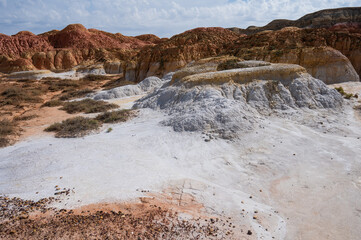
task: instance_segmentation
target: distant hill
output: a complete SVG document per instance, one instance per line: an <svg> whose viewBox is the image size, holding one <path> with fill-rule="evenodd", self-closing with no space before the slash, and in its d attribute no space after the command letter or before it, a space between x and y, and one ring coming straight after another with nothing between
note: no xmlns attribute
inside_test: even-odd
<svg viewBox="0 0 361 240"><path fill-rule="evenodd" d="M266 30L279 30L286 27L311 28L328 28L332 27L337 24L342 23L361 23L361 7L351 7L347 8L329 9L318 11L314 13L308 14L304 16L297 20L290 20L282 19L274 20L265 26L261 27L250 26L246 29L238 28L236 27L228 29L237 33L250 35Z"/></svg>

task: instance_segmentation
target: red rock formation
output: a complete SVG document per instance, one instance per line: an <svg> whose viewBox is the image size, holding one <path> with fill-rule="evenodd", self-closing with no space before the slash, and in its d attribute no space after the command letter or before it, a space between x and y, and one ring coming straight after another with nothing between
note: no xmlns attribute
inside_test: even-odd
<svg viewBox="0 0 361 240"><path fill-rule="evenodd" d="M232 45L229 46L227 53L230 54L247 59L255 59L266 60L274 62L279 62L283 55L287 54L292 51L298 51L297 49L317 47L331 47L339 51L349 59L358 74L361 75L361 34L355 33L350 33L346 31L332 31L325 29L301 29L292 27L276 31L265 31L252 35L241 38ZM301 61L302 59L297 60Z"/></svg>
<svg viewBox="0 0 361 240"><path fill-rule="evenodd" d="M0 56L2 55L7 58L2 60L0 71L9 72L14 70L13 62L19 59L28 66L23 69L31 69L35 67L38 69L47 69L51 70L58 69L68 69L85 62L89 64L97 62L128 60L134 56L139 49L149 45L154 45L153 41L161 41L157 36L148 36L146 41L140 40L145 37L138 38L125 36L119 33L114 34L94 29L87 29L80 24L72 24L60 31L55 30L38 35L24 31L12 36L0 34ZM32 67L28 64L31 63Z"/></svg>
<svg viewBox="0 0 361 240"><path fill-rule="evenodd" d="M50 44L55 48L73 48L77 49L88 48L109 48L130 49L143 47L147 44L140 40L136 38L123 36L123 35L118 33L114 34L101 31L94 29L86 29L83 25L79 24L73 24L68 26L62 30L58 32L48 33L47 38Z"/></svg>
<svg viewBox="0 0 361 240"><path fill-rule="evenodd" d="M36 69L32 63L32 62L28 60L23 58L19 58L15 60L2 56L2 58L0 55L0 71L3 72L14 72L23 71L34 70Z"/></svg>
<svg viewBox="0 0 361 240"><path fill-rule="evenodd" d="M343 31L349 33L360 33L361 35L361 22L348 22L344 23L340 23L336 24L328 29L332 31L336 31L340 32Z"/></svg>
<svg viewBox="0 0 361 240"><path fill-rule="evenodd" d="M54 48L43 38L35 35L29 32L22 31L15 35L11 36L0 34L0 55L3 55L13 57L20 57L22 53L29 52L29 51L33 52L46 51L51 50Z"/></svg>
<svg viewBox="0 0 361 240"><path fill-rule="evenodd" d="M167 40L169 39L165 38L162 38L162 39L155 35L151 34L144 34L142 35L141 35L134 37L144 42L150 42L148 43L158 44Z"/></svg>
<svg viewBox="0 0 361 240"><path fill-rule="evenodd" d="M146 47L141 50L138 55L138 64L136 67L136 80L139 81L148 76L155 75L161 76L165 73L176 70L194 60L212 56L216 56L224 52L224 51L230 44L238 39L240 36L226 29L220 28L196 28L174 36L168 40L156 45L157 46ZM128 70L135 70L133 69L125 69Z"/></svg>

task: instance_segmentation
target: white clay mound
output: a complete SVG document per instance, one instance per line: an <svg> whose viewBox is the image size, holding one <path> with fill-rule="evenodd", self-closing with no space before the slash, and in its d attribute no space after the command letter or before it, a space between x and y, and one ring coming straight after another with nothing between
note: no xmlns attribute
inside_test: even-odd
<svg viewBox="0 0 361 240"><path fill-rule="evenodd" d="M163 79L161 79L157 77L149 77L145 79L141 82L135 85L128 85L115 88L109 90L101 91L97 93L90 96L91 97L96 100L102 100L100 99L107 100L116 98L120 98L132 96L139 95L154 91L155 90L159 88L164 84L170 81L171 77L172 77L173 73L171 73L166 75Z"/></svg>
<svg viewBox="0 0 361 240"><path fill-rule="evenodd" d="M302 109L336 109L342 106L343 98L337 91L328 87L321 81L312 77L301 66L282 64L274 64L267 66L235 69L224 71L203 73L186 76L181 79L173 80L174 84L165 86L151 94L141 99L135 104L134 108L144 108L161 109L169 114L169 118L163 121L163 125L172 126L175 131L206 131L218 133L227 138L232 136L238 131L251 130L260 115L267 115L273 112L288 112L302 111ZM175 76L180 76L176 72Z"/></svg>

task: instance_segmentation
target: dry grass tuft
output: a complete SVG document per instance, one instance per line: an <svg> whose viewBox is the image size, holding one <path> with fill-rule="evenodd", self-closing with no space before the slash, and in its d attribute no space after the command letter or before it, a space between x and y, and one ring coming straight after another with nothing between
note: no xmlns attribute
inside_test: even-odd
<svg viewBox="0 0 361 240"><path fill-rule="evenodd" d="M71 118L63 121L60 123L55 123L50 126L43 131L52 132L56 132L56 137L61 138L72 138L81 137L86 135L93 131L97 130L101 127L102 123L94 119L81 117L74 117L76 118Z"/></svg>
<svg viewBox="0 0 361 240"><path fill-rule="evenodd" d="M42 107L53 107L62 106L64 102L59 100L51 100L47 102L42 105Z"/></svg>
<svg viewBox="0 0 361 240"><path fill-rule="evenodd" d="M16 124L13 122L7 119L2 119L4 120L0 120L0 147L5 147L9 145L10 143L9 139L8 137L16 133Z"/></svg>
<svg viewBox="0 0 361 240"><path fill-rule="evenodd" d="M217 71L220 71L234 69L239 68L238 64L239 60L235 59L231 59L221 63L217 66Z"/></svg>
<svg viewBox="0 0 361 240"><path fill-rule="evenodd" d="M95 113L107 111L111 109L118 108L119 106L115 104L110 104L104 101L98 101L91 99L83 99L85 100L69 102L64 103L64 106L60 109L66 111L67 113L72 114L81 112L88 113Z"/></svg>
<svg viewBox="0 0 361 240"><path fill-rule="evenodd" d="M18 116L14 118L14 121L25 121L33 119L39 117L38 115L34 114L30 115L24 115Z"/></svg>
<svg viewBox="0 0 361 240"><path fill-rule="evenodd" d="M63 101L68 100L75 98L85 97L87 95L94 92L94 91L88 88L79 90L71 91L63 91L64 95L62 95L59 99Z"/></svg>
<svg viewBox="0 0 361 240"><path fill-rule="evenodd" d="M123 79L118 79L110 81L103 85L102 88L104 88L104 90L108 90L114 88L123 86L128 85L134 85L137 83L125 80L122 78Z"/></svg>
<svg viewBox="0 0 361 240"><path fill-rule="evenodd" d="M82 79L84 80L87 81L99 81L108 80L109 78L108 76L104 75L98 75L90 74L86 76Z"/></svg>
<svg viewBox="0 0 361 240"><path fill-rule="evenodd" d="M52 92L61 91L65 90L66 89L76 89L80 87L80 85L78 81L66 79L50 79L48 78L44 81L42 82L47 85L48 85L48 90Z"/></svg>
<svg viewBox="0 0 361 240"><path fill-rule="evenodd" d="M124 122L128 120L135 115L133 110L117 110L119 111L106 112L98 115L95 119L100 121L104 123L111 123Z"/></svg>
<svg viewBox="0 0 361 240"><path fill-rule="evenodd" d="M39 103L43 101L41 97L40 97L43 93L41 90L37 89L24 89L16 86L12 86L4 90L1 94L3 100L1 101L1 105L14 105L16 106L20 104L25 102L30 103Z"/></svg>

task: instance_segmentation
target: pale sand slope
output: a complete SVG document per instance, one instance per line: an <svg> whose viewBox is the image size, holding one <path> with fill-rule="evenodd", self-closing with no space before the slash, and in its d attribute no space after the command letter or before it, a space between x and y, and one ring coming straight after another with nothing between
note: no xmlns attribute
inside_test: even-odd
<svg viewBox="0 0 361 240"><path fill-rule="evenodd" d="M234 142L219 139L206 142L200 133L176 133L169 127L160 126L159 122L165 118L161 113L147 109L140 110L140 116L125 124L111 125L113 131L105 134L106 125L102 133L79 139L58 139L44 136L26 140L8 148L0 149L0 193L30 199L53 196L56 184L63 188L74 188L74 194L57 204L61 207L74 207L101 202L114 202L122 200L129 200L145 195L140 190L149 190L154 193L175 189L194 195L198 201L205 205L207 213L214 215L225 215L235 217L238 225L252 227L257 239L340 239L358 239L361 234L361 122L355 118L354 111L350 106L346 106L344 118L336 122L327 115L327 109L320 113L325 116L324 124L318 130L298 124L289 120L272 117L262 121L254 131L243 135ZM305 122L312 121L312 112L305 118ZM242 209L246 210L245 218L241 215ZM252 219L257 209L257 219Z"/></svg>

